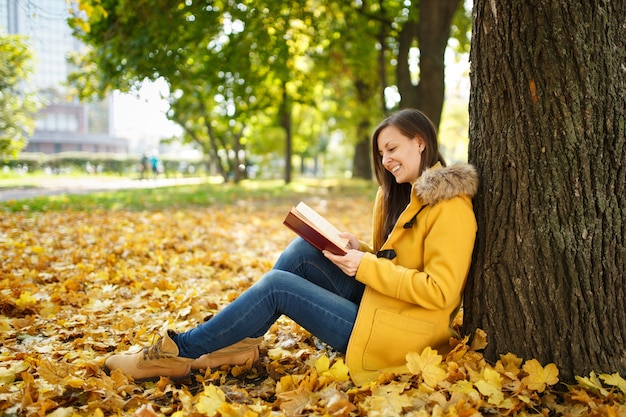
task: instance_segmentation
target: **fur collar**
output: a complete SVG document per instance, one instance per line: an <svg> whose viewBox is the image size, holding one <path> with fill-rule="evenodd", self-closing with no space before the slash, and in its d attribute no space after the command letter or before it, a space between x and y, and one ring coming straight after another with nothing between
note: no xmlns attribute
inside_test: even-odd
<svg viewBox="0 0 626 417"><path fill-rule="evenodd" d="M471 164L457 164L447 167L443 167L438 164L423 172L413 187L416 195L423 202L430 205L461 195L467 195L471 198L476 194L478 186L478 175L476 169Z"/></svg>

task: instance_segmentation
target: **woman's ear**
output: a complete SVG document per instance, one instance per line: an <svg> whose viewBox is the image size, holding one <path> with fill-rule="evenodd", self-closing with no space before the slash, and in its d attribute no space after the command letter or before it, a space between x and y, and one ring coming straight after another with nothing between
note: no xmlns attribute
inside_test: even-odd
<svg viewBox="0 0 626 417"><path fill-rule="evenodd" d="M419 152L422 153L424 150L426 146L425 141L420 137L416 135L415 138L416 142L417 140Z"/></svg>

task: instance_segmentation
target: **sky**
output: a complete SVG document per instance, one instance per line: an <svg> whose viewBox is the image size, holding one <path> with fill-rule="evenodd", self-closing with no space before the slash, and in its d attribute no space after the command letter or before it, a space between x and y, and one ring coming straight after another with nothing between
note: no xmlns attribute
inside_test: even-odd
<svg viewBox="0 0 626 417"><path fill-rule="evenodd" d="M168 109L168 102L161 97L168 94L168 88L166 83L161 80L156 82L145 82L140 90L135 94L116 92L113 97L114 102L113 125L113 132L115 136L129 139L132 143L131 148L142 148L158 147L158 143L161 138L174 136L180 134L181 128L174 123L168 120L165 113Z"/></svg>

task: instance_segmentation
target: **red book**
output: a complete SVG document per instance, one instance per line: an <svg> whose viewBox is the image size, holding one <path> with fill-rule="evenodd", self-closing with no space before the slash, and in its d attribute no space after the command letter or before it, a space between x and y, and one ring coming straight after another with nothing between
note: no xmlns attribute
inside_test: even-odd
<svg viewBox="0 0 626 417"><path fill-rule="evenodd" d="M339 231L330 223L314 210L301 201L297 206L292 208L287 215L283 223L297 234L306 240L320 250L327 250L338 255L345 255L347 252L348 239L339 237Z"/></svg>

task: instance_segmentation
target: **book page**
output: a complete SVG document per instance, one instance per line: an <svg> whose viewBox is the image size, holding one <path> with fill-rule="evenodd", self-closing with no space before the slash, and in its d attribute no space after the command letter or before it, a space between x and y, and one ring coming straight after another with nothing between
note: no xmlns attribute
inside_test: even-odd
<svg viewBox="0 0 626 417"><path fill-rule="evenodd" d="M329 222L304 202L301 202L296 206L296 210L303 216L309 220L311 224L341 247L345 248L349 240L349 239L339 237L339 230L337 229Z"/></svg>

